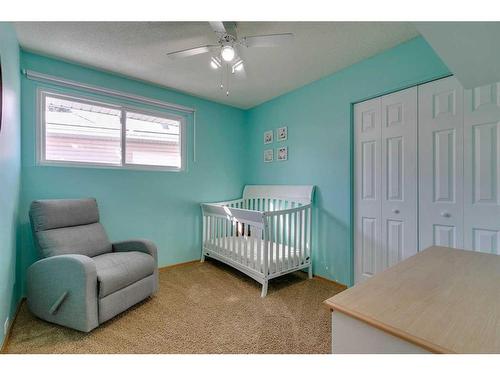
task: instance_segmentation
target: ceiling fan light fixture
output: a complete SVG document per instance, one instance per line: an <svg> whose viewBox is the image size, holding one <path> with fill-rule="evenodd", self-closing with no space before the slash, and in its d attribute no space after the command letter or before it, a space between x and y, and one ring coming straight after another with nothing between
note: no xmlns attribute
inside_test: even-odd
<svg viewBox="0 0 500 375"><path fill-rule="evenodd" d="M225 45L227 46L222 47L221 54L221 56L224 61L229 62L233 60L235 56L235 52L233 47L229 45Z"/></svg>

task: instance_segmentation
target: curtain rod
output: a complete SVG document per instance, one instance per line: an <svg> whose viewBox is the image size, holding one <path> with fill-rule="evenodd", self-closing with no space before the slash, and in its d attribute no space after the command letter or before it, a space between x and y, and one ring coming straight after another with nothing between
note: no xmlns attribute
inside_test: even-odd
<svg viewBox="0 0 500 375"><path fill-rule="evenodd" d="M165 108L176 110L181 112L192 113L196 111L195 109L150 98L125 92L87 84L74 81L29 70L23 70L23 73L28 79L56 84L74 88L85 89L85 90L117 97L124 99L132 100Z"/></svg>
<svg viewBox="0 0 500 375"><path fill-rule="evenodd" d="M132 100L138 102L176 111L193 114L193 142L193 161L196 162L196 115L196 110L192 108L170 103L138 95L97 86L86 84L50 75L29 70L23 69L22 72L28 79L43 82L50 83L71 88L83 89L90 92L112 96L123 99Z"/></svg>

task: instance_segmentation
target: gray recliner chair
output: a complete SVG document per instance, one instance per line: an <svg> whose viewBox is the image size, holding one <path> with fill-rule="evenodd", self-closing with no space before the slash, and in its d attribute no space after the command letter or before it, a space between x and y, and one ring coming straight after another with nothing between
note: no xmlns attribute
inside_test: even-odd
<svg viewBox="0 0 500 375"><path fill-rule="evenodd" d="M100 222L96 199L74 199L72 200L37 200L32 203L30 209L30 219L36 246L42 258L27 269L27 300L30 311L41 319L81 331L88 332L116 315L155 293L158 287L157 249L152 242L145 240L131 240L111 244Z"/></svg>

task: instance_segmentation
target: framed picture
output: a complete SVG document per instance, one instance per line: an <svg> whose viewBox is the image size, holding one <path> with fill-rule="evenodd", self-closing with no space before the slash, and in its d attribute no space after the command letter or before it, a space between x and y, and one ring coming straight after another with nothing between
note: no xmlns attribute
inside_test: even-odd
<svg viewBox="0 0 500 375"><path fill-rule="evenodd" d="M273 161L273 149L266 149L264 152L264 162L268 163Z"/></svg>
<svg viewBox="0 0 500 375"><path fill-rule="evenodd" d="M273 142L273 131L272 130L264 132L264 144L269 144Z"/></svg>
<svg viewBox="0 0 500 375"><path fill-rule="evenodd" d="M287 127L285 126L286 127L281 127L277 129L277 141L283 141L287 140Z"/></svg>
<svg viewBox="0 0 500 375"><path fill-rule="evenodd" d="M280 161L286 161L288 158L288 147L281 147L277 149L277 160Z"/></svg>

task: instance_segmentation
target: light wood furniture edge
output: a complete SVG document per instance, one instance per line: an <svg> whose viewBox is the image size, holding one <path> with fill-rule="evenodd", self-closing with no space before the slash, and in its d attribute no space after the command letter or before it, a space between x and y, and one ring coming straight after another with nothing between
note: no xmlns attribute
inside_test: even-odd
<svg viewBox="0 0 500 375"><path fill-rule="evenodd" d="M407 333L399 329L386 324L382 323L377 320L364 315L358 312L353 311L329 300L325 300L324 303L331 311L335 310L361 321L375 328L416 345L430 352L438 354L456 354L456 353L433 343Z"/></svg>
<svg viewBox="0 0 500 375"><path fill-rule="evenodd" d="M22 297L18 302L14 316L10 323L1 348L0 350L0 354L5 354L5 352L8 346L10 339L12 331L12 329L17 318L21 307L24 302L25 302L26 298L27 297Z"/></svg>

